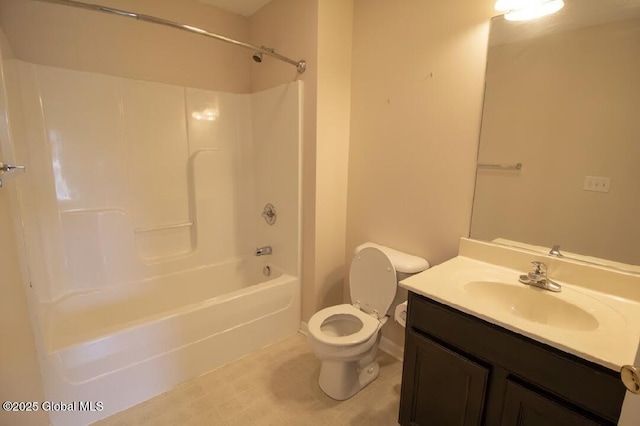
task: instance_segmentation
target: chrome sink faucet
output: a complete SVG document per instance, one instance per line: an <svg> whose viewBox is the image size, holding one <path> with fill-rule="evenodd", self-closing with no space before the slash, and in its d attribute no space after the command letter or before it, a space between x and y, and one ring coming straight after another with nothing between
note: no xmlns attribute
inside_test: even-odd
<svg viewBox="0 0 640 426"><path fill-rule="evenodd" d="M530 272L526 275L522 275L519 277L519 281L524 284L529 285L554 292L561 292L561 286L557 283L548 278L547 273L547 265L544 263L536 261L533 261L534 268L533 272Z"/></svg>

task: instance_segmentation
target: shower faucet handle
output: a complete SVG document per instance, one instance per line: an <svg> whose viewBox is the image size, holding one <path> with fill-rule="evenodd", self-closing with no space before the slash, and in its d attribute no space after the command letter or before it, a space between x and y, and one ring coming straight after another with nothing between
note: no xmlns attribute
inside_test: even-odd
<svg viewBox="0 0 640 426"><path fill-rule="evenodd" d="M269 203L264 206L263 213L262 211L261 215L269 225L273 225L276 221L277 215L277 213L274 206L270 203Z"/></svg>

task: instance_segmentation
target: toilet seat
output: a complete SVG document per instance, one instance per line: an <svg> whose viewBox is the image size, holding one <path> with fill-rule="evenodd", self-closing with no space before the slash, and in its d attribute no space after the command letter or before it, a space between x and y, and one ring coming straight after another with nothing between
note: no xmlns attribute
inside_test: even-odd
<svg viewBox="0 0 640 426"><path fill-rule="evenodd" d="M315 313L310 319L308 323L308 329L310 334L318 341L327 345L334 346L345 346L356 345L364 342L371 338L378 330L382 325L381 321L349 304L342 304L329 307ZM349 315L359 319L362 323L362 328L355 333L344 336L331 336L324 333L321 328L327 319L335 315Z"/></svg>

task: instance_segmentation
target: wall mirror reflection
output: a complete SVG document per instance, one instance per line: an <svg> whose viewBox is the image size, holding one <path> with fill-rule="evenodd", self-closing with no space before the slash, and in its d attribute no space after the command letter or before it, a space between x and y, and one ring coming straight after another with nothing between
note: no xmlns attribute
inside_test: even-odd
<svg viewBox="0 0 640 426"><path fill-rule="evenodd" d="M640 1L565 0L566 6L560 12L538 20L518 22L507 21L501 16L493 18L490 32L485 93L475 194L470 236L475 239L494 241L510 244L523 243L550 248L560 243L562 251L629 264L623 268L640 271L640 189Z"/></svg>

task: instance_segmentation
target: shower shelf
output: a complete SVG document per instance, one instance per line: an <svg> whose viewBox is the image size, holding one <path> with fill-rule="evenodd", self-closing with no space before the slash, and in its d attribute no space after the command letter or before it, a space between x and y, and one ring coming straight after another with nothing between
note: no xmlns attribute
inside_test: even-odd
<svg viewBox="0 0 640 426"><path fill-rule="evenodd" d="M136 228L135 231L137 233L143 233L163 230L176 229L181 228L190 227L194 225L194 222L188 222L184 223L181 223L177 224L167 225L152 227L140 228Z"/></svg>

